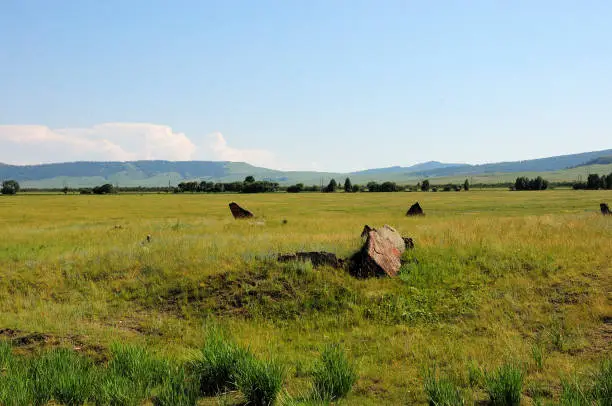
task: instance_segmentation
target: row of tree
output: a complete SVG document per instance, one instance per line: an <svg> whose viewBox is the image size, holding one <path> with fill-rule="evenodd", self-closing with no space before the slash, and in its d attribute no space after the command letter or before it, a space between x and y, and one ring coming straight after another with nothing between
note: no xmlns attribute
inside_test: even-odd
<svg viewBox="0 0 612 406"><path fill-rule="evenodd" d="M546 190L549 186L549 182L540 176L532 179L525 177L518 177L515 182L513 189L518 191L531 190Z"/></svg>
<svg viewBox="0 0 612 406"><path fill-rule="evenodd" d="M204 181L199 182L195 181L185 182L181 182L174 190L175 193L179 193L190 192L194 193L198 192L209 193L235 192L240 193L259 193L274 192L279 190L279 184L275 182L263 181L256 181L253 176L247 176L243 182L216 183Z"/></svg>
<svg viewBox="0 0 612 406"><path fill-rule="evenodd" d="M583 189L592 190L605 189L609 190L612 189L612 172L607 175L589 174L587 178L587 182L578 182L573 185L573 189L578 190Z"/></svg>
<svg viewBox="0 0 612 406"><path fill-rule="evenodd" d="M204 181L196 181L182 182L171 190L175 193L221 193L226 192L249 193L265 193L285 190L290 193L309 192L336 192L340 187L335 179L331 179L327 186L322 187L314 185L306 186L302 183L282 188L277 182L263 181L256 181L253 176L247 176L243 182L238 181L225 183L219 183ZM350 178L345 178L343 189L345 193L366 192L391 192L420 190L425 191L467 191L471 188L467 178L462 186L451 184L433 186L428 179L418 183L415 187L398 185L394 182L389 181L381 183L369 182L365 185L352 184ZM571 186L575 189L595 190L600 189L612 189L612 173L605 175L590 174L585 182L579 182L571 184L569 182L559 183L559 186ZM525 177L518 177L514 183L508 187L512 190L547 190L550 185L548 181L539 176L532 179ZM108 183L89 189L79 189L80 194L112 194L119 190L112 185ZM4 180L1 185L0 193L6 195L14 195L21 190L19 183L14 180ZM134 188L122 188L121 191L168 191L168 188L152 187L138 187ZM67 186L61 189L66 195L70 190Z"/></svg>
<svg viewBox="0 0 612 406"><path fill-rule="evenodd" d="M415 187L398 185L394 182L389 181L381 183L372 181L363 186L351 183L350 178L346 178L344 184L343 190L347 193L364 192L389 192L412 191L422 190L423 191L438 191L438 189L445 191L452 191L469 190L470 186L467 178L463 185L448 184L440 186L432 186L428 180L424 180L422 183L418 183ZM310 191L315 192L319 191L328 193L335 192L340 188L335 179L331 179L327 186L323 187L312 186L308 187L301 183L287 187L286 191L290 193L297 193L305 191Z"/></svg>

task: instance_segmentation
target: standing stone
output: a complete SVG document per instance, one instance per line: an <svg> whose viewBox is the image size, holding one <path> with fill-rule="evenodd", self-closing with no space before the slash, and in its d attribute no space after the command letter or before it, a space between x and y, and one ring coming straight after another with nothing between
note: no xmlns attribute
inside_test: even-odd
<svg viewBox="0 0 612 406"><path fill-rule="evenodd" d="M404 238L392 227L386 225L379 229L375 229L365 226L362 236L366 235L366 240L360 251L353 255L349 261L349 270L352 275L363 278L377 276L385 276L394 277L399 273L401 266L401 257L406 248L413 248L414 244L411 238Z"/></svg>
<svg viewBox="0 0 612 406"><path fill-rule="evenodd" d="M411 206L407 212L406 215L409 216L424 215L424 213L421 207L417 201L416 203Z"/></svg>
<svg viewBox="0 0 612 406"><path fill-rule="evenodd" d="M252 218L253 214L249 211L240 207L237 203L233 202L229 204L229 207L234 218L237 219Z"/></svg>

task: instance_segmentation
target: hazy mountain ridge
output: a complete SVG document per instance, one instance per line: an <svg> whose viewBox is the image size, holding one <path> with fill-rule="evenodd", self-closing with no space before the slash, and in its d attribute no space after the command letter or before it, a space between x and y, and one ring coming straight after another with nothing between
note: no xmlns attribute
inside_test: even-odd
<svg viewBox="0 0 612 406"><path fill-rule="evenodd" d="M348 173L316 172L310 171L283 171L263 168L240 162L216 161L165 161L161 160L120 162L74 162L19 166L0 163L0 180L9 179L18 180L25 187L33 188L88 187L110 182L125 186L161 186L174 185L184 180L203 180L219 182L227 182L243 180L247 175L254 175L257 179L274 181L284 184L298 183L317 184L328 181L332 178L341 179L348 176L356 183L364 183L371 181L415 182L425 178L439 178L483 176L497 176L501 174L535 172L560 172L556 174L558 179L574 180L577 168L587 168L593 164L597 170L606 170L607 165L612 163L612 149L606 150L511 162L505 162L475 165L447 163L431 161L406 167L396 166L385 168L376 168ZM566 178L561 172L566 170L567 174Z"/></svg>

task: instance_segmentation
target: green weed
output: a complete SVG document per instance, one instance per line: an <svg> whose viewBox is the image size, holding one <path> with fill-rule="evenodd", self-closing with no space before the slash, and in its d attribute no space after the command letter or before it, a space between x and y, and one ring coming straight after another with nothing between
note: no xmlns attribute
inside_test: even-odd
<svg viewBox="0 0 612 406"><path fill-rule="evenodd" d="M34 385L34 396L36 404L44 404L52 399L68 406L81 405L92 398L96 388L97 377L96 371L90 360L68 349L59 348L51 350L33 361L31 366L32 370L31 374Z"/></svg>
<svg viewBox="0 0 612 406"><path fill-rule="evenodd" d="M236 378L237 387L242 393L248 404L252 405L261 406L273 405L275 403L283 385L285 374L284 368L277 362L273 360L259 360L253 357L246 357L242 362Z"/></svg>
<svg viewBox="0 0 612 406"><path fill-rule="evenodd" d="M462 395L460 390L452 381L447 378L441 378L436 375L435 369L429 369L426 373L424 379L424 390L427 396L429 406L457 406L465 404L465 400Z"/></svg>
<svg viewBox="0 0 612 406"><path fill-rule="evenodd" d="M357 374L355 365L349 361L345 353L339 345L328 345L324 350L321 356L321 360L315 368L313 372L313 386L314 392L318 398L333 400L345 397L350 391L357 379Z"/></svg>
<svg viewBox="0 0 612 406"><path fill-rule="evenodd" d="M197 402L199 393L199 386L196 377L189 374L183 366L175 368L163 381L160 392L154 399L153 403L157 406L195 406Z"/></svg>
<svg viewBox="0 0 612 406"><path fill-rule="evenodd" d="M220 393L227 390L236 389L237 373L245 358L250 356L247 350L241 348L235 343L220 328L216 327L209 329L205 344L197 358L192 361L192 369L196 378L199 383L200 393L207 395Z"/></svg>
<svg viewBox="0 0 612 406"><path fill-rule="evenodd" d="M520 404L524 378L524 371L518 366L508 363L503 365L495 371L491 373L485 373L485 389L489 396L492 405L507 406L516 406Z"/></svg>

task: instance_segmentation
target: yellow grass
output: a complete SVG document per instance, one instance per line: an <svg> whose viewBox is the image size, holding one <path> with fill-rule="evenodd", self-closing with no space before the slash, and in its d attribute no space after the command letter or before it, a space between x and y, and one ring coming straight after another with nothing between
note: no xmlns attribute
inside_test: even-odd
<svg viewBox="0 0 612 406"><path fill-rule="evenodd" d="M610 191L554 191L536 192L479 191L439 193L404 193L217 195L172 195L158 194L98 196L21 195L0 197L0 329L19 330L19 334L46 333L64 346L78 342L88 348L105 349L115 340L143 343L172 356L182 357L201 345L210 316L225 324L238 341L251 347L257 354L278 356L291 370L285 387L293 397L308 391L308 380L293 371L310 366L326 343L341 342L359 365L359 381L346 402L350 404L424 404L423 370L435 363L441 372L454 377L474 400L486 398L481 389L467 387L467 366L470 361L489 370L507 360L523 362L528 372L527 386L540 384L550 389L549 399L558 398L561 378L576 371L582 373L611 352L612 219L599 214L599 202L612 200ZM304 290L335 292L343 286L357 299L331 298L342 310L336 313L311 308L299 317L282 315L279 309L316 294L276 296L257 284L248 292L249 274L270 266L270 283L282 285L283 269L270 260L275 254L303 250L327 250L347 257L361 245L359 234L365 223L377 227L387 223L415 240L416 249L407 255L401 278L361 281L339 271L320 269ZM173 299L178 285L204 289L217 281L210 298ZM255 220L234 221L226 204L234 200L258 215ZM530 350L536 342L546 347L543 371L535 369ZM405 210L417 200L427 213L423 218L405 218ZM246 311L227 299L263 300ZM212 278L224 272L239 282L231 285ZM531 403L531 391L525 390L525 404ZM153 240L143 244L148 234Z"/></svg>

